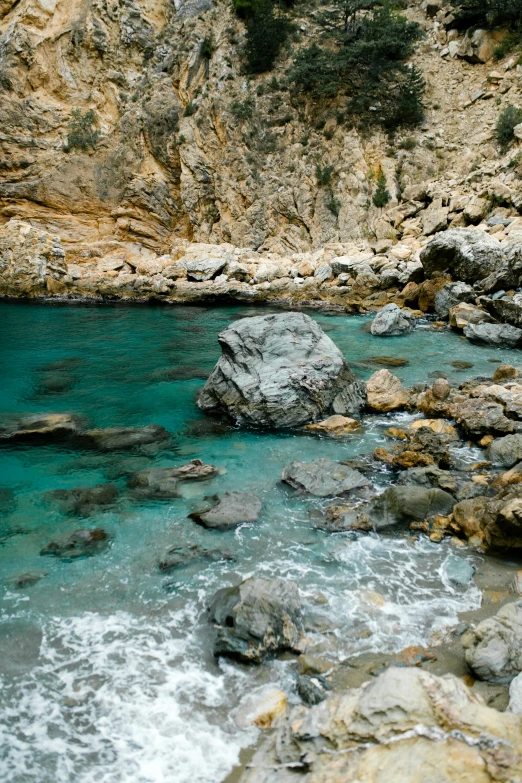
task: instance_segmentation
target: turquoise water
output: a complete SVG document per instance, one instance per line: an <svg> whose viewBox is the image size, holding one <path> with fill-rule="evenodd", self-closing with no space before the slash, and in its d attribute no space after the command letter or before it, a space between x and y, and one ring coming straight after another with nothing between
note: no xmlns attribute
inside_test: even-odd
<svg viewBox="0 0 522 783"><path fill-rule="evenodd" d="M295 701L295 664L279 660L255 669L212 659L212 631L205 622L205 609L214 590L255 574L293 578L301 588L314 652L341 660L366 650L388 650L428 641L432 634L457 620L457 612L479 606L478 588L453 588L443 574L451 545L435 545L424 539L329 534L313 529L310 512L326 503L304 499L278 482L282 470L291 460L344 459L366 453L386 442L382 432L394 422L407 422L409 415L371 417L362 432L341 443L298 433L263 433L218 425L201 415L195 404L197 393L219 356L217 333L233 320L264 311L242 307L151 307L0 303L0 414L52 411L74 412L86 417L93 426L161 424L175 436L166 448L156 453L99 453L66 446L20 445L0 448L0 488L14 491L0 512L0 777L10 783L217 783L230 772L242 747L255 740L255 730L238 730L232 713L244 694L268 682L278 682ZM452 380L493 373L491 359L517 363L518 352L472 346L455 334L434 332L425 324L408 336L383 340L368 334L369 318L312 313L363 378L375 370L363 364L368 357L384 354L408 359L409 365L394 371L406 384L429 380L428 374L443 372ZM183 498L159 502L134 500L124 488L128 473L145 467L178 465L196 457L218 466L222 473L212 481L183 485ZM229 489L254 491L264 503L259 522L228 532L206 531L186 517L204 496ZM115 482L121 494L115 506L78 519L62 513L45 495L48 490L107 482ZM38 553L50 540L81 527L103 527L113 539L107 552L70 563L43 557ZM169 546L198 543L234 555L235 561L195 563L165 576L156 565ZM15 589L12 579L25 572L45 572L31 588ZM450 366L457 359L474 365L463 371ZM384 471L373 478L383 488L390 479Z"/></svg>

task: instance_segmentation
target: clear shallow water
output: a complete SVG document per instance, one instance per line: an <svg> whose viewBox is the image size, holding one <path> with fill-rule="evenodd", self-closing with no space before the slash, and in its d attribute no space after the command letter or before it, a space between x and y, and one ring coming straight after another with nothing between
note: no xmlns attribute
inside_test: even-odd
<svg viewBox="0 0 522 783"><path fill-rule="evenodd" d="M236 306L218 308L93 306L1 303L0 308L0 412L72 411L86 416L94 426L161 424L177 436L168 450L144 456L127 452L104 454L59 446L0 448L0 487L14 489L14 501L3 508L0 530L0 773L10 783L215 783L223 779L237 761L240 748L255 740L255 731L240 731L229 714L246 692L277 680L294 699L295 665L281 660L253 669L214 660L211 653L213 634L205 621L205 608L214 590L252 575L284 576L295 580L301 589L315 651L342 659L367 650L389 650L426 642L434 632L456 621L457 612L477 607L481 597L476 587L453 588L444 576L450 545L435 545L424 539L329 534L313 529L309 510L325 504L299 497L278 482L283 467L294 459L344 459L374 450L389 425L409 416L373 417L361 433L342 443L299 434L260 433L236 429L216 431L195 407L195 395L220 354L216 336L231 320L263 311ZM428 373L441 370L452 380L493 373L489 358L517 364L519 353L472 346L456 335L421 328L409 336L380 340L367 333L368 318L313 314L353 364L381 354L409 359L409 365L394 371L407 384L427 379ZM195 456L219 466L223 474L210 482L184 485L182 498L166 502L137 502L125 492L125 476L141 467L182 464ZM202 496L229 489L252 490L265 504L259 522L229 533L206 531L186 517ZM92 484L113 480L121 491L117 505L84 518L68 517L44 498L46 490ZM114 538L107 553L73 563L40 557L40 549L54 537L84 526L102 526ZM235 556L235 562L195 563L165 577L156 564L169 547L188 543L222 549ZM15 590L10 580L23 572L46 571L45 577L32 587ZM70 359L57 380L68 389L50 393L57 371L48 364ZM449 364L459 359L475 366L460 373ZM384 472L374 478L383 488L389 480ZM374 370L358 366L356 371L365 378Z"/></svg>

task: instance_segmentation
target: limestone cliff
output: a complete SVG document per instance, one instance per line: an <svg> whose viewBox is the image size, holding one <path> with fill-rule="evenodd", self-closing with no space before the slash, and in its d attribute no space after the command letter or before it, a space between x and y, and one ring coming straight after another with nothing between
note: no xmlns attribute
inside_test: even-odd
<svg viewBox="0 0 522 783"><path fill-rule="evenodd" d="M458 226L482 219L490 197L510 210L522 206L517 170L500 153L490 138L501 104L521 102L521 72L515 61L489 62L493 52L491 38L445 30L445 13L441 3L413 3L404 12L421 23L428 33L415 58L427 78L427 121L420 130L397 137L393 145L383 134L349 129L342 120L343 105L318 115L305 100L296 99L285 80L288 52L272 73L249 80L242 73L243 24L233 13L227 0L0 0L0 214L3 222L14 216L60 236L70 261L89 252L105 256L108 241L144 245L159 254L170 251L173 241L181 239L273 251L282 255L315 249L329 242L378 241L432 233L457 218ZM95 111L100 136L95 149L67 151L69 127L74 109ZM370 205L376 172L383 167L393 199L385 213ZM293 13L302 42L314 37L313 17L305 6L297 6ZM316 164L333 166L331 191L317 183Z"/></svg>

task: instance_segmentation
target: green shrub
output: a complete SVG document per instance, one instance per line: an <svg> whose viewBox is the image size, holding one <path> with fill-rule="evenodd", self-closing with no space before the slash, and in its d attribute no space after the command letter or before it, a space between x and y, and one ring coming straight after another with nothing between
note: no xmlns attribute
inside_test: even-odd
<svg viewBox="0 0 522 783"><path fill-rule="evenodd" d="M366 121L378 122L391 130L400 125L414 125L422 121L424 114L422 99L426 86L420 70L406 64L423 32L417 23L409 21L392 9L388 3L380 4L380 0L333 0L331 7L318 14L317 19L322 31L321 37L309 47L298 51L289 74L298 91L319 99L333 98L343 91L348 97L348 110L354 114L365 115Z"/></svg>
<svg viewBox="0 0 522 783"><path fill-rule="evenodd" d="M196 104L191 100L186 104L183 114L185 115L183 116L189 117L195 114L198 108Z"/></svg>
<svg viewBox="0 0 522 783"><path fill-rule="evenodd" d="M243 101L235 101L230 105L229 109L230 113L239 119L243 120L251 118L253 114L254 104L252 98L248 98Z"/></svg>
<svg viewBox="0 0 522 783"><path fill-rule="evenodd" d="M200 47L200 53L203 58L210 60L215 50L214 42L211 36L206 36L203 40Z"/></svg>
<svg viewBox="0 0 522 783"><path fill-rule="evenodd" d="M385 173L381 170L377 179L377 187L372 199L374 205L379 208L383 208L389 203L390 199L390 194L387 188L387 183Z"/></svg>
<svg viewBox="0 0 522 783"><path fill-rule="evenodd" d="M68 125L68 131L67 144L64 150L69 151L75 149L86 151L90 148L95 149L101 133L96 129L97 119L94 110L88 110L83 115L80 109L74 109L72 112L72 117Z"/></svg>
<svg viewBox="0 0 522 783"><path fill-rule="evenodd" d="M494 133L497 141L501 149L507 149L514 139L514 129L518 124L522 123L522 110L511 105L504 108L500 113Z"/></svg>
<svg viewBox="0 0 522 783"><path fill-rule="evenodd" d="M337 217L338 217L342 204L340 200L336 198L332 192L330 192L329 196L326 203L327 208Z"/></svg>
<svg viewBox="0 0 522 783"><path fill-rule="evenodd" d="M417 147L417 140L412 137L407 137L402 139L398 146L400 149L410 151Z"/></svg>
<svg viewBox="0 0 522 783"><path fill-rule="evenodd" d="M454 25L461 29L472 27L481 27L492 28L506 25L520 29L522 28L522 0L460 0L453 11L455 18Z"/></svg>
<svg viewBox="0 0 522 783"><path fill-rule="evenodd" d="M273 67L282 45L287 39L291 26L286 16L279 11L275 11L271 0L266 0L257 7L246 22L245 67L246 72L250 74L257 74L270 71Z"/></svg>
<svg viewBox="0 0 522 783"><path fill-rule="evenodd" d="M321 187L325 187L330 185L332 180L332 176L334 169L334 165L326 166L322 166L319 164L316 165L315 173L317 184Z"/></svg>

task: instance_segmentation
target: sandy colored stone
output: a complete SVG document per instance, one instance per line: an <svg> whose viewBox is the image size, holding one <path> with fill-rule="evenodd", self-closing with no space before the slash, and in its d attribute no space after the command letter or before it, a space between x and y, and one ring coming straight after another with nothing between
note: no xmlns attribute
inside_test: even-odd
<svg viewBox="0 0 522 783"><path fill-rule="evenodd" d="M406 407L411 399L409 393L397 377L393 375L387 369L382 369L372 375L370 379L366 382L367 400L367 408L374 412L387 412L400 409Z"/></svg>
<svg viewBox="0 0 522 783"><path fill-rule="evenodd" d="M415 431L424 427L427 427L436 433L450 436L454 440L458 440L459 437L455 428L446 421L442 419L422 419L414 421L409 428Z"/></svg>

